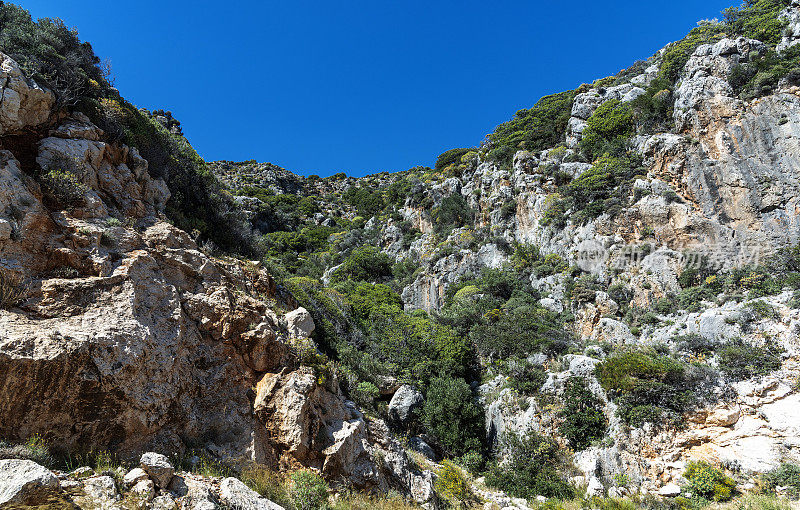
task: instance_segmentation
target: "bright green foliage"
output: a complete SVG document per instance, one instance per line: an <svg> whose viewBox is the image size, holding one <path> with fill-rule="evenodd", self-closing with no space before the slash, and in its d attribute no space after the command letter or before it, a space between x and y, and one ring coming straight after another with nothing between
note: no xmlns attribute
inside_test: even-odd
<svg viewBox="0 0 800 510"><path fill-rule="evenodd" d="M472 497L472 493L470 484L462 472L460 468L449 461L446 460L442 462L441 467L437 473L437 477L434 485L434 489L439 496L450 503L453 507L460 508L464 506Z"/></svg>
<svg viewBox="0 0 800 510"><path fill-rule="evenodd" d="M779 19L779 14L790 4L789 0L746 0L741 7L730 7L724 11L724 20L727 30L731 33L762 41L771 46L775 46L780 42L783 31L787 24L786 20Z"/></svg>
<svg viewBox="0 0 800 510"><path fill-rule="evenodd" d="M788 487L788 491L790 496L795 499L800 497L800 466L789 463L783 463L778 467L763 475L764 484L768 490L774 492L777 487Z"/></svg>
<svg viewBox="0 0 800 510"><path fill-rule="evenodd" d="M605 416L602 411L602 403L592 394L583 378L571 377L567 382L564 395L565 406L559 413L563 421L559 428L561 435L567 439L573 450L578 451L588 448L593 442L604 437L607 424Z"/></svg>
<svg viewBox="0 0 800 510"><path fill-rule="evenodd" d="M440 377L432 380L427 391L423 414L427 432L433 435L451 455L460 456L472 451L480 451L482 447L482 438L484 434L484 413L476 402L469 385L461 379Z"/></svg>
<svg viewBox="0 0 800 510"><path fill-rule="evenodd" d="M469 148L454 148L456 149L451 149L439 155L436 162L435 168L438 172L452 165L461 163L462 156L471 152L475 151L475 149Z"/></svg>
<svg viewBox="0 0 800 510"><path fill-rule="evenodd" d="M692 494L709 500L718 501L728 501L732 496L736 486L735 481L731 478L725 475L722 471L707 463L702 461L690 461L683 475L688 481L688 489Z"/></svg>
<svg viewBox="0 0 800 510"><path fill-rule="evenodd" d="M748 100L772 93L777 87L781 79L787 78L791 85L800 83L800 47L794 46L779 54L771 50L750 62L736 66L731 71L728 82L741 98Z"/></svg>
<svg viewBox="0 0 800 510"><path fill-rule="evenodd" d="M437 374L445 374L462 376L471 364L472 356L471 346L465 337L456 335L451 328L433 321L425 313L407 314L397 307L382 305L374 310L370 317L370 333L374 354L388 365L394 375L423 387Z"/></svg>
<svg viewBox="0 0 800 510"><path fill-rule="evenodd" d="M502 465L494 465L485 476L487 485L498 488L513 496L532 500L537 494L550 498L569 499L575 495L575 489L564 478L561 472L565 462L558 446L553 440L531 431L526 437L519 437L512 435L504 438L504 450L507 454L508 461Z"/></svg>
<svg viewBox="0 0 800 510"><path fill-rule="evenodd" d="M392 265L388 256L375 247L369 246L365 246L356 249L347 257L341 266L332 275L331 281L336 282L345 280L378 282L392 277Z"/></svg>
<svg viewBox="0 0 800 510"><path fill-rule="evenodd" d="M624 422L633 426L640 426L646 422L658 423L665 419L677 420L679 416L695 404L696 398L693 391L696 383L693 373L688 365L671 357L647 351L626 350L613 354L597 366L595 372L600 383L618 405L618 413Z"/></svg>
<svg viewBox="0 0 800 510"><path fill-rule="evenodd" d="M554 146L563 141L564 133L571 114L572 105L576 92L571 90L557 94L543 97L531 108L518 111L513 119L498 126L493 133L487 136L491 148L488 157L502 163L510 164L514 154L518 150L540 151Z"/></svg>
<svg viewBox="0 0 800 510"><path fill-rule="evenodd" d="M618 154L625 151L629 139L634 133L633 111L628 103L622 103L618 100L608 100L598 107L590 118L589 118L580 143L582 150L591 160L607 152Z"/></svg>
<svg viewBox="0 0 800 510"><path fill-rule="evenodd" d="M720 370L734 380L743 380L760 375L766 375L781 368L783 350L778 344L768 343L762 346L751 345L741 340L733 340L718 350Z"/></svg>
<svg viewBox="0 0 800 510"><path fill-rule="evenodd" d="M365 187L356 186L352 186L343 194L343 198L350 204L357 209L359 215L363 216L368 218L382 211L386 205L380 190L371 190Z"/></svg>
<svg viewBox="0 0 800 510"><path fill-rule="evenodd" d="M715 42L725 37L725 24L711 22L701 24L690 31L688 35L681 40L671 44L666 49L662 57L662 61L660 69L660 76L671 83L675 83L679 77L690 57L698 46L702 44Z"/></svg>
<svg viewBox="0 0 800 510"><path fill-rule="evenodd" d="M290 496L297 510L319 510L325 507L327 500L327 496L328 486L322 476L311 470L298 470L290 475L290 485L289 490Z"/></svg>
<svg viewBox="0 0 800 510"><path fill-rule="evenodd" d="M356 282L349 280L336 285L335 289L345 295L348 302L351 308L353 317L358 320L366 323L373 312L384 305L401 309L403 305L403 303L399 295L388 286L381 284L373 284L365 282Z"/></svg>
<svg viewBox="0 0 800 510"><path fill-rule="evenodd" d="M603 213L613 215L621 209L622 201L627 199L628 191L632 183L632 179L641 168L641 161L637 156L630 154L615 156L605 154L595 161L593 166L567 185L563 187L561 191L562 195L569 198L576 221L582 222L596 217Z"/></svg>
<svg viewBox="0 0 800 510"><path fill-rule="evenodd" d="M67 208L75 207L83 203L85 194L88 188L74 173L56 169L52 169L40 176L39 179L47 192L57 201L60 206Z"/></svg>

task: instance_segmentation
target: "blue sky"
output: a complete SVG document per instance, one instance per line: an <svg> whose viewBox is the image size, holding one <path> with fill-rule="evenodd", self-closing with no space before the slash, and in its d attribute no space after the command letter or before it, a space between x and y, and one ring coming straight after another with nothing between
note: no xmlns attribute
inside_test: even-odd
<svg viewBox="0 0 800 510"><path fill-rule="evenodd" d="M438 154L449 148L476 145L497 125L546 94L562 91L616 72L651 55L669 41L679 39L701 19L716 17L732 0L674 0L668 3L621 0L614 2L582 1L445 1L427 0L291 1L117 0L112 3L86 0L29 0L18 2L36 17L61 17L93 45L98 56L111 59L118 88L127 99L141 107L171 110L198 152L208 160L224 159L269 161L304 175L328 175L342 171L354 175L407 169L420 164L432 166Z"/></svg>

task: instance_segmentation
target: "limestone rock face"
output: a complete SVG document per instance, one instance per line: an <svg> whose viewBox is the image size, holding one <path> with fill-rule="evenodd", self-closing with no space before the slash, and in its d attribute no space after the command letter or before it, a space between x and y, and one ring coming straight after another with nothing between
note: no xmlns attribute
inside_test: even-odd
<svg viewBox="0 0 800 510"><path fill-rule="evenodd" d="M11 505L28 506L34 506L44 501L48 494L60 489L60 484L55 475L45 468L30 460L6 459L0 461L0 506Z"/></svg>
<svg viewBox="0 0 800 510"><path fill-rule="evenodd" d="M52 92L39 86L36 82L24 76L16 62L8 56L0 52L0 135L14 133L28 127L36 127L46 122L51 114L51 110L55 102L55 98Z"/></svg>

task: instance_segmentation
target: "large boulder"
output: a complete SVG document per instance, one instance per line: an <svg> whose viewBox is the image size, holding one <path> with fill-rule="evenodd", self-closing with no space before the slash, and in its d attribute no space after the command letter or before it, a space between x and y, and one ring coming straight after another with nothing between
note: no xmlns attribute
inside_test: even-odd
<svg viewBox="0 0 800 510"><path fill-rule="evenodd" d="M239 480L235 478L230 477L224 479L220 484L220 499L222 503L232 510L285 510L283 507L267 499L262 497Z"/></svg>
<svg viewBox="0 0 800 510"><path fill-rule="evenodd" d="M58 478L46 468L30 460L7 459L0 461L0 507L17 505L22 506L35 506L41 503L50 495L60 489Z"/></svg>
<svg viewBox="0 0 800 510"><path fill-rule="evenodd" d="M287 328L290 336L294 338L309 338L315 329L315 325L310 313L305 308L301 307L286 314L285 319L286 317Z"/></svg>
<svg viewBox="0 0 800 510"><path fill-rule="evenodd" d="M0 53L0 99L0 135L18 132L25 128L38 126L46 122L50 116L55 100L53 93L46 89L41 87L34 81L24 76L16 62L4 53Z"/></svg>
<svg viewBox="0 0 800 510"><path fill-rule="evenodd" d="M166 488L169 484L175 472L174 468L165 456L154 452L145 452L140 459L140 468L145 471L159 488Z"/></svg>
<svg viewBox="0 0 800 510"><path fill-rule="evenodd" d="M424 403L424 398L422 394L408 385L404 385L399 388L390 401L388 408L389 419L394 423L401 426L406 425L414 416L414 412L421 408Z"/></svg>

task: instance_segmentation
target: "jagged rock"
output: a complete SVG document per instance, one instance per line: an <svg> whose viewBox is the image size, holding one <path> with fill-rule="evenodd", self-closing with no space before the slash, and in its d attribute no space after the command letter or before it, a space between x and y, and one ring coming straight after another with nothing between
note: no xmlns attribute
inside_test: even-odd
<svg viewBox="0 0 800 510"><path fill-rule="evenodd" d="M410 449L419 453L420 453L430 460L432 461L436 461L437 457L435 452L431 446L420 437L414 437L410 439L409 444Z"/></svg>
<svg viewBox="0 0 800 510"><path fill-rule="evenodd" d="M595 496L602 497L605 491L604 487L601 481L596 477L590 477L586 490L588 496Z"/></svg>
<svg viewBox="0 0 800 510"><path fill-rule="evenodd" d="M149 479L147 472L141 468L137 467L129 471L123 478L123 484L127 487L132 486L143 480Z"/></svg>
<svg viewBox="0 0 800 510"><path fill-rule="evenodd" d="M315 325L310 313L304 308L301 307L286 314L287 329L290 335L295 338L309 338L315 329Z"/></svg>
<svg viewBox="0 0 800 510"><path fill-rule="evenodd" d="M118 500L120 496L117 490L115 482L113 478L109 476L88 477L83 482L83 490L87 498L95 504L105 508L109 506L114 502Z"/></svg>
<svg viewBox="0 0 800 510"><path fill-rule="evenodd" d="M389 419L401 426L405 425L414 417L414 413L424 404L424 399L423 395L408 385L402 385L393 396L388 406Z"/></svg>
<svg viewBox="0 0 800 510"><path fill-rule="evenodd" d="M284 510L282 507L261 496L256 492L249 488L244 483L237 479L228 477L224 479L220 484L220 501L232 510Z"/></svg>
<svg viewBox="0 0 800 510"><path fill-rule="evenodd" d="M16 62L4 53L0 53L0 106L0 135L16 132L28 127L35 127L46 122L50 116L55 100L53 93L39 86L35 81L24 76Z"/></svg>
<svg viewBox="0 0 800 510"><path fill-rule="evenodd" d="M140 468L145 471L159 488L166 488L169 484L175 472L174 468L165 456L154 452L145 452L140 459Z"/></svg>
<svg viewBox="0 0 800 510"><path fill-rule="evenodd" d="M174 499L169 493L163 494L156 497L152 500L149 506L149 510L177 510L177 505Z"/></svg>
<svg viewBox="0 0 800 510"><path fill-rule="evenodd" d="M138 481L131 487L130 492L136 496L136 497L145 501L152 501L155 496L155 486L152 480L147 479L143 479Z"/></svg>
<svg viewBox="0 0 800 510"><path fill-rule="evenodd" d="M0 506L11 505L25 505L34 506L44 501L47 496L61 487L56 476L46 468L30 460L10 459L0 460Z"/></svg>

